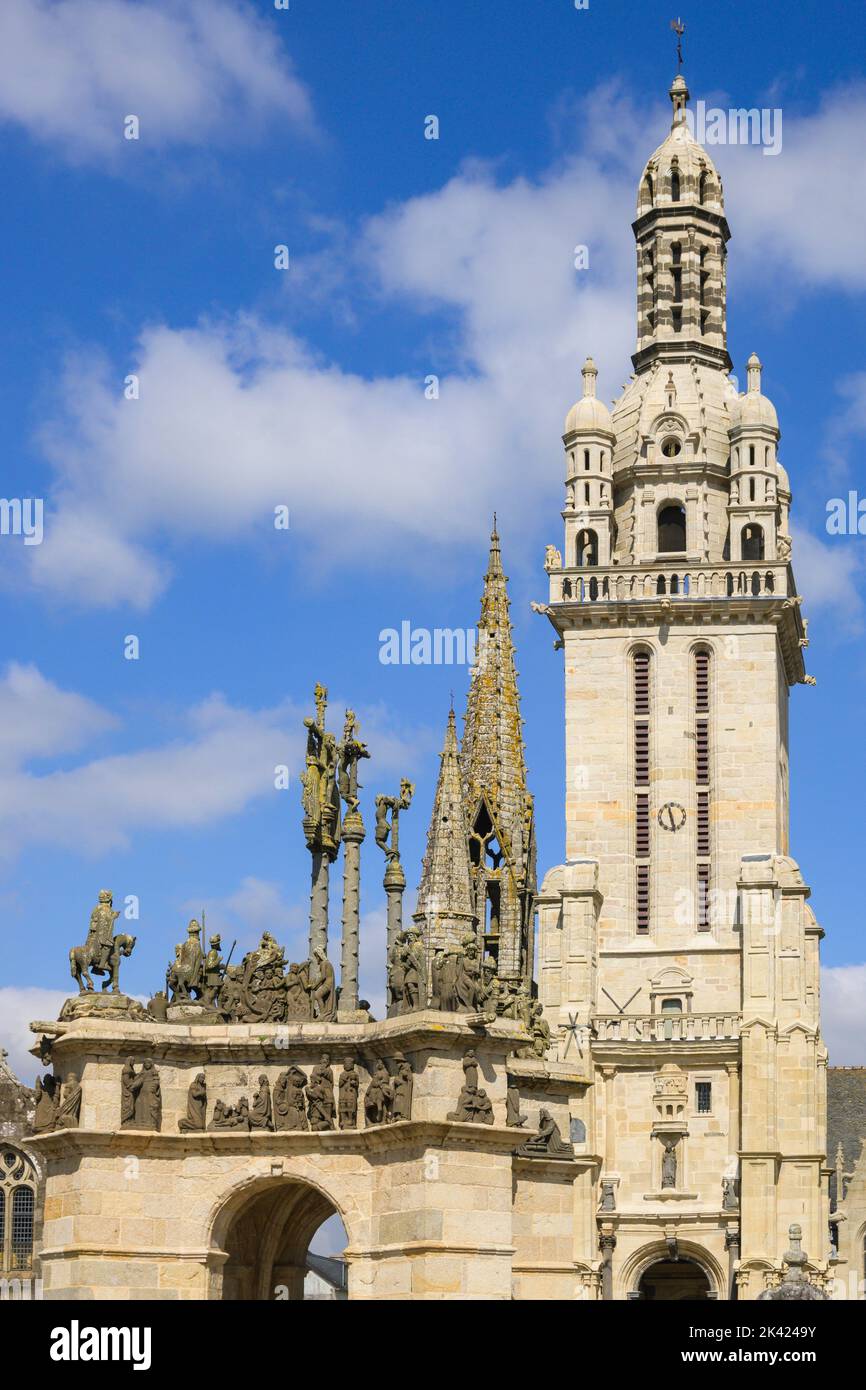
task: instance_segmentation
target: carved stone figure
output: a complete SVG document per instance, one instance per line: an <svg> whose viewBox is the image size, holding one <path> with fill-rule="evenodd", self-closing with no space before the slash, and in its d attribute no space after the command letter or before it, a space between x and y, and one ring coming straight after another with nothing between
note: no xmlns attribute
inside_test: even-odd
<svg viewBox="0 0 866 1390"><path fill-rule="evenodd" d="M517 1155L524 1157L541 1157L570 1160L574 1160L574 1152L572 1144L563 1141L559 1128L549 1111L542 1107L539 1114L539 1126L537 1134L528 1137L516 1151Z"/></svg>
<svg viewBox="0 0 866 1390"><path fill-rule="evenodd" d="M265 1074L260 1074L259 1079L259 1086L254 1096L249 1117L250 1130L273 1130L271 1107L271 1097L269 1081Z"/></svg>
<svg viewBox="0 0 866 1390"><path fill-rule="evenodd" d="M131 956L137 938L124 934L113 935L114 924L120 913L112 908L113 899L110 890L101 890L98 896L98 902L92 913L86 942L83 947L75 947L69 952L70 970L79 987L79 993L93 992L94 988L91 974L108 977L102 981L102 991L119 992L119 966L121 958Z"/></svg>
<svg viewBox="0 0 866 1390"><path fill-rule="evenodd" d="M402 948L402 1004L401 1013L409 1012L424 1007L426 1000L426 990L425 986L426 972L425 952L420 931L411 927L404 934L404 944Z"/></svg>
<svg viewBox="0 0 866 1390"><path fill-rule="evenodd" d="M307 1078L300 1068L293 1066L288 1069L286 1096L286 1122L284 1127L289 1130L298 1130L307 1131L309 1127L306 1099Z"/></svg>
<svg viewBox="0 0 866 1390"><path fill-rule="evenodd" d="M365 1122L367 1126L379 1125L387 1122L390 1116L393 1099L392 1081L387 1067L382 1059L378 1059L373 1070L364 1098Z"/></svg>
<svg viewBox="0 0 866 1390"><path fill-rule="evenodd" d="M319 1062L312 1070L306 1091L309 1126L312 1131L334 1130L335 1109L333 1073L330 1065L330 1058L328 1054L323 1054Z"/></svg>
<svg viewBox="0 0 866 1390"><path fill-rule="evenodd" d="M231 1023L240 1022L245 1013L243 983L243 966L227 966L224 976L219 997L219 1011L226 1020Z"/></svg>
<svg viewBox="0 0 866 1390"><path fill-rule="evenodd" d="M301 967L298 963L291 962L284 980L284 986L286 994L286 1020L291 1021L308 1021L312 1019L312 1003L308 975L305 967Z"/></svg>
<svg viewBox="0 0 866 1390"><path fill-rule="evenodd" d="M221 938L219 934L215 934L210 939L208 952L204 962L203 983L203 991L202 996L205 1002L210 1008L215 1009L217 1004L217 1000L225 968L221 952Z"/></svg>
<svg viewBox="0 0 866 1390"><path fill-rule="evenodd" d="M478 1013L481 978L480 955L476 941L471 937L464 940L462 952L457 958L457 964L454 989L457 1011L463 1013Z"/></svg>
<svg viewBox="0 0 866 1390"><path fill-rule="evenodd" d="M677 1153L678 1135L662 1135L662 1141L664 1148L661 1170L661 1189L671 1189L676 1187L678 1164Z"/></svg>
<svg viewBox="0 0 866 1390"><path fill-rule="evenodd" d="M405 950L407 937L405 932L400 932L396 937L388 959L388 990L389 1000L388 1015L392 1016L401 1013L404 1007L404 992L403 988L405 968Z"/></svg>
<svg viewBox="0 0 866 1390"><path fill-rule="evenodd" d="M344 1061L342 1071L339 1078L339 1094L338 1109L340 1129L357 1129L359 1094L360 1081L353 1057L347 1057Z"/></svg>
<svg viewBox="0 0 866 1390"><path fill-rule="evenodd" d="M336 857L339 841L339 795L337 785L338 752L334 736L326 732L324 726L328 690L317 683L315 690L316 717L303 719L308 732L305 770L302 789L303 825L308 848L314 852L323 851L331 858Z"/></svg>
<svg viewBox="0 0 866 1390"><path fill-rule="evenodd" d="M445 953L441 947L436 949L431 964L431 985L429 1007L433 1010L439 1010L443 1007L441 1001L443 991L442 986L442 974L445 962Z"/></svg>
<svg viewBox="0 0 866 1390"><path fill-rule="evenodd" d="M458 963L460 959L460 951L453 950L444 954L444 958L440 964L438 984L439 992L439 1008L446 1012L456 1012L458 1008L457 985Z"/></svg>
<svg viewBox="0 0 866 1390"><path fill-rule="evenodd" d="M357 811L359 803L358 792L361 788L358 779L358 761L370 757L367 745L355 737L356 719L354 711L346 709L343 738L338 747L339 771L339 790L340 796L347 806L347 815Z"/></svg>
<svg viewBox="0 0 866 1390"><path fill-rule="evenodd" d="M613 1179L603 1179L601 1184L602 1192L600 1207L600 1211L612 1211L616 1210L615 1188L615 1183Z"/></svg>
<svg viewBox="0 0 866 1390"><path fill-rule="evenodd" d="M134 1127L135 1121L135 1102L136 1094L134 1087L136 1076L133 1058L129 1057L122 1068L120 1082L121 1093L120 1106L120 1125L121 1129Z"/></svg>
<svg viewBox="0 0 866 1390"><path fill-rule="evenodd" d="M207 1094L205 1073L199 1072L190 1085L188 1091L186 1116L179 1119L178 1124L179 1131L184 1133L197 1132L204 1132L206 1128Z"/></svg>
<svg viewBox="0 0 866 1390"><path fill-rule="evenodd" d="M722 1179L723 1195L723 1200L722 1204L723 1210L732 1211L739 1209L738 1181L734 1178L726 1177Z"/></svg>
<svg viewBox="0 0 866 1390"><path fill-rule="evenodd" d="M462 1066L464 1074L464 1086L472 1090L476 1090L478 1086L478 1064L476 1055L473 1049L469 1049L464 1055Z"/></svg>
<svg viewBox="0 0 866 1390"><path fill-rule="evenodd" d="M494 1117L492 1104L485 1090L472 1085L464 1085L459 1096L456 1111L447 1113L447 1119L454 1121L469 1123L481 1123L494 1124Z"/></svg>
<svg viewBox="0 0 866 1390"><path fill-rule="evenodd" d="M764 1290L758 1297L758 1301L823 1301L828 1297L825 1293L810 1282L805 1268L808 1258L806 1253L802 1248L802 1227L796 1223L789 1226L789 1237L791 1244L783 1256L786 1267L784 1276L776 1287Z"/></svg>
<svg viewBox="0 0 866 1390"><path fill-rule="evenodd" d="M391 1121L411 1120L414 1079L412 1067L402 1052L396 1052L394 1056L395 1069L392 1082L392 1100Z"/></svg>
<svg viewBox="0 0 866 1390"><path fill-rule="evenodd" d="M166 973L166 988L172 990L170 1002L185 1001L192 998L201 999L204 988L204 957L201 944L201 928L197 920L193 919L188 924L186 941L175 947L175 960L169 966Z"/></svg>
<svg viewBox="0 0 866 1390"><path fill-rule="evenodd" d="M509 1081L506 1092L506 1125L510 1127L522 1127L527 1123L528 1117L520 1112L520 1095L518 1086Z"/></svg>
<svg viewBox="0 0 866 1390"><path fill-rule="evenodd" d="M55 1128L75 1128L79 1126L82 1097L82 1088L75 1073L70 1072L67 1076L63 1086L59 1105L56 1112Z"/></svg>
<svg viewBox="0 0 866 1390"><path fill-rule="evenodd" d="M157 1070L153 1062L148 1059L142 1065L141 1071L132 1080L132 1090L135 1098L134 1121L134 1128L159 1131L161 1127L162 1107L161 1089Z"/></svg>
<svg viewBox="0 0 866 1390"><path fill-rule="evenodd" d="M337 994L334 969L327 957L322 947L316 947L313 953L318 972L312 991L312 996L316 1019L323 1022L330 1022L336 1020L337 1010Z"/></svg>
<svg viewBox="0 0 866 1390"><path fill-rule="evenodd" d="M53 1075L49 1074L40 1080L37 1076L35 1088L36 1102L34 1122L34 1129L36 1133L48 1132L54 1129L56 1120L59 1101L59 1087L57 1079Z"/></svg>
<svg viewBox="0 0 866 1390"><path fill-rule="evenodd" d="M227 1105L221 1099L216 1102L209 1130L238 1130L247 1131L249 1127L249 1104L246 1097L242 1097L239 1102L237 1108Z"/></svg>
<svg viewBox="0 0 866 1390"><path fill-rule="evenodd" d="M406 778L401 778L400 797L390 797L380 794L375 797L376 816L375 835L376 844L385 854L388 862L399 859L399 812L409 808L416 786Z"/></svg>

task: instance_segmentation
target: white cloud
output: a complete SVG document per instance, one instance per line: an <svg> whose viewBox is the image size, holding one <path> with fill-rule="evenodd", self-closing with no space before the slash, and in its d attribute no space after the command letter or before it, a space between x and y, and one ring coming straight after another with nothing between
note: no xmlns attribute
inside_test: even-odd
<svg viewBox="0 0 866 1390"><path fill-rule="evenodd" d="M234 937L238 940L233 962L237 964L245 952L256 944L264 931L269 931L286 947L287 960L306 959L309 916L309 903L286 903L279 884L246 875L234 892L220 898L206 898L201 903L189 898L183 908L200 920L200 910L204 908L206 919L206 933L209 938L215 931L221 935L224 955L228 950Z"/></svg>
<svg viewBox="0 0 866 1390"><path fill-rule="evenodd" d="M168 145L208 145L232 139L271 120L309 129L312 121L310 102L279 42L279 16L258 17L250 4L213 0L204 5L183 5L164 0L4 0L0 8L0 118L14 123L72 160L115 160L133 144L123 139L123 119L132 113L140 119L140 141L133 149L160 149Z"/></svg>
<svg viewBox="0 0 866 1390"><path fill-rule="evenodd" d="M866 1066L866 1010L863 1003L866 998L866 964L824 967L821 973L822 983L822 1003L821 1008L823 1033L829 1049L831 1066Z"/></svg>
<svg viewBox="0 0 866 1390"><path fill-rule="evenodd" d="M40 1067L39 1062L29 1055L29 1049L36 1044L37 1038L29 1029L30 1021L48 1021L56 1019L68 995L60 990L26 987L0 987L0 1045L9 1052L8 1063L18 1079L31 1086Z"/></svg>
<svg viewBox="0 0 866 1390"><path fill-rule="evenodd" d="M22 716L22 743L14 739L15 726L0 743L0 795L0 857L11 861L22 849L47 844L94 856L127 846L136 830L196 829L242 811L254 801L269 796L298 796L297 775L303 763L303 711L287 700L273 709L253 711L232 706L218 693L182 714L179 735L166 743L126 753L101 756L67 769L38 774L25 765L28 759L72 749L118 723L114 716L79 696L59 689L32 668L11 667L0 681L0 711ZM358 711L362 736L368 739L380 770L394 774L411 766L431 739L426 733L406 737L388 727L387 712L380 706ZM274 789L274 767L287 764L292 780L286 792ZM21 710L29 695L33 706L29 712ZM344 708L339 699L331 708Z"/></svg>
<svg viewBox="0 0 866 1390"><path fill-rule="evenodd" d="M170 579L164 549L197 537L230 545L271 533L274 506L288 504L293 524L286 542L314 550L312 564L328 563L337 531L342 561L376 562L397 532L403 539L402 564L430 567L432 552L477 543L478 530L498 503L506 530L512 517L525 533L540 524L561 476L558 425L578 391L580 361L590 351L599 363L607 399L625 379L634 328L632 220L637 172L649 151L645 128L615 89L604 88L585 102L580 133L592 155L563 157L541 178L499 181L494 168L472 162L440 189L391 208L362 226L344 272L410 312L443 311L449 327L431 331L428 357L393 375L364 376L321 358L298 336L246 316L184 328L152 325L141 331L134 360L142 397L129 402L117 391L118 370L83 354L68 362L58 415L42 438L55 477L42 546L6 550L7 563L48 594L84 604L150 604ZM837 96L815 116L787 123L783 153L773 160L755 149L724 151L735 172L728 200L746 275L768 262L759 224L772 206L765 179L787 178L795 190L821 176L823 134L843 138L845 103ZM796 256L812 259L812 277L834 278L840 259L854 273L854 252L831 259L820 250L826 228L807 219ZM773 254L798 294L807 281L784 247ZM833 584L852 597L856 565L843 565ZM804 567L820 559L819 540L805 538L799 553ZM429 372L440 376L440 399L425 400L422 383ZM589 270L574 270L573 249L589 247Z"/></svg>
<svg viewBox="0 0 866 1390"><path fill-rule="evenodd" d="M842 538L820 539L801 528L792 526L793 549L792 558L798 589L807 599L807 611L816 611L822 608L833 609L835 626L850 633L859 631L862 625L863 601L858 588L864 569L861 545L851 544Z"/></svg>

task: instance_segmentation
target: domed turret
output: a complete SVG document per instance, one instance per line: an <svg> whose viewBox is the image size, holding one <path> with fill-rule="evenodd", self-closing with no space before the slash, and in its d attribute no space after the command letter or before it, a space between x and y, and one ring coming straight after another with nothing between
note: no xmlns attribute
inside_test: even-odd
<svg viewBox="0 0 866 1390"><path fill-rule="evenodd" d="M772 403L761 391L762 363L753 352L747 361L747 392L729 401L731 454L730 459L729 543L731 560L758 561L785 558L790 547L787 537L787 523L790 494L786 476L777 461L777 447L780 436L777 414Z"/></svg>
<svg viewBox="0 0 866 1390"><path fill-rule="evenodd" d="M610 565L613 534L613 451L615 440L610 412L596 394L597 369L592 358L587 358L582 369L583 395L567 414L563 439L566 455L565 552L565 566Z"/></svg>
<svg viewBox="0 0 866 1390"><path fill-rule="evenodd" d="M583 395L570 410L565 420L565 436L578 432L611 432L611 416L607 406L596 396L597 369L592 358L588 356L582 369L583 385Z"/></svg>

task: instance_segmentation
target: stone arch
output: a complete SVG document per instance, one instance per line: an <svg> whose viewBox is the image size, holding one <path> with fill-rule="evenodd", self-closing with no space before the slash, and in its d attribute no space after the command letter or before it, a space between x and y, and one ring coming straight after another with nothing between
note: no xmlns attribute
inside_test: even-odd
<svg viewBox="0 0 866 1390"><path fill-rule="evenodd" d="M248 1177L219 1198L212 1209L208 1225L210 1233L208 1260L210 1268L210 1297L224 1300L249 1299L265 1302L279 1296L295 1302L303 1298L304 1263L314 1234L326 1220L335 1214L343 1224L347 1239L347 1249L357 1241L356 1214L317 1179L301 1172L284 1172L280 1174Z"/></svg>
<svg viewBox="0 0 866 1390"><path fill-rule="evenodd" d="M628 1257L621 1269L619 1278L620 1288L618 1298L632 1298L638 1295L642 1278L654 1265L667 1262L671 1258L667 1243L661 1239L642 1246ZM706 1249L688 1240L677 1239L677 1253L680 1261L697 1266L707 1279L710 1297L720 1299L726 1298L726 1281L725 1274L717 1259Z"/></svg>

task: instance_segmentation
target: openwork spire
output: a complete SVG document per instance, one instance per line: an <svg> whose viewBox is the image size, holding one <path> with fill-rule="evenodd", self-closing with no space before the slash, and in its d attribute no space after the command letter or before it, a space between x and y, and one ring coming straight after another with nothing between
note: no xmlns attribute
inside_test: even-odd
<svg viewBox="0 0 866 1390"><path fill-rule="evenodd" d="M525 974L530 954L531 897L534 891L534 840L532 800L527 791L522 727L506 577L502 568L499 536L494 518L488 566L484 580L475 664L472 673L460 759L469 837L469 850L476 913L488 955L497 962L500 976L511 980Z"/></svg>
<svg viewBox="0 0 866 1390"><path fill-rule="evenodd" d="M429 952L443 946L457 944L474 929L474 912L455 715L452 707L449 713L420 883L414 919L424 932Z"/></svg>

